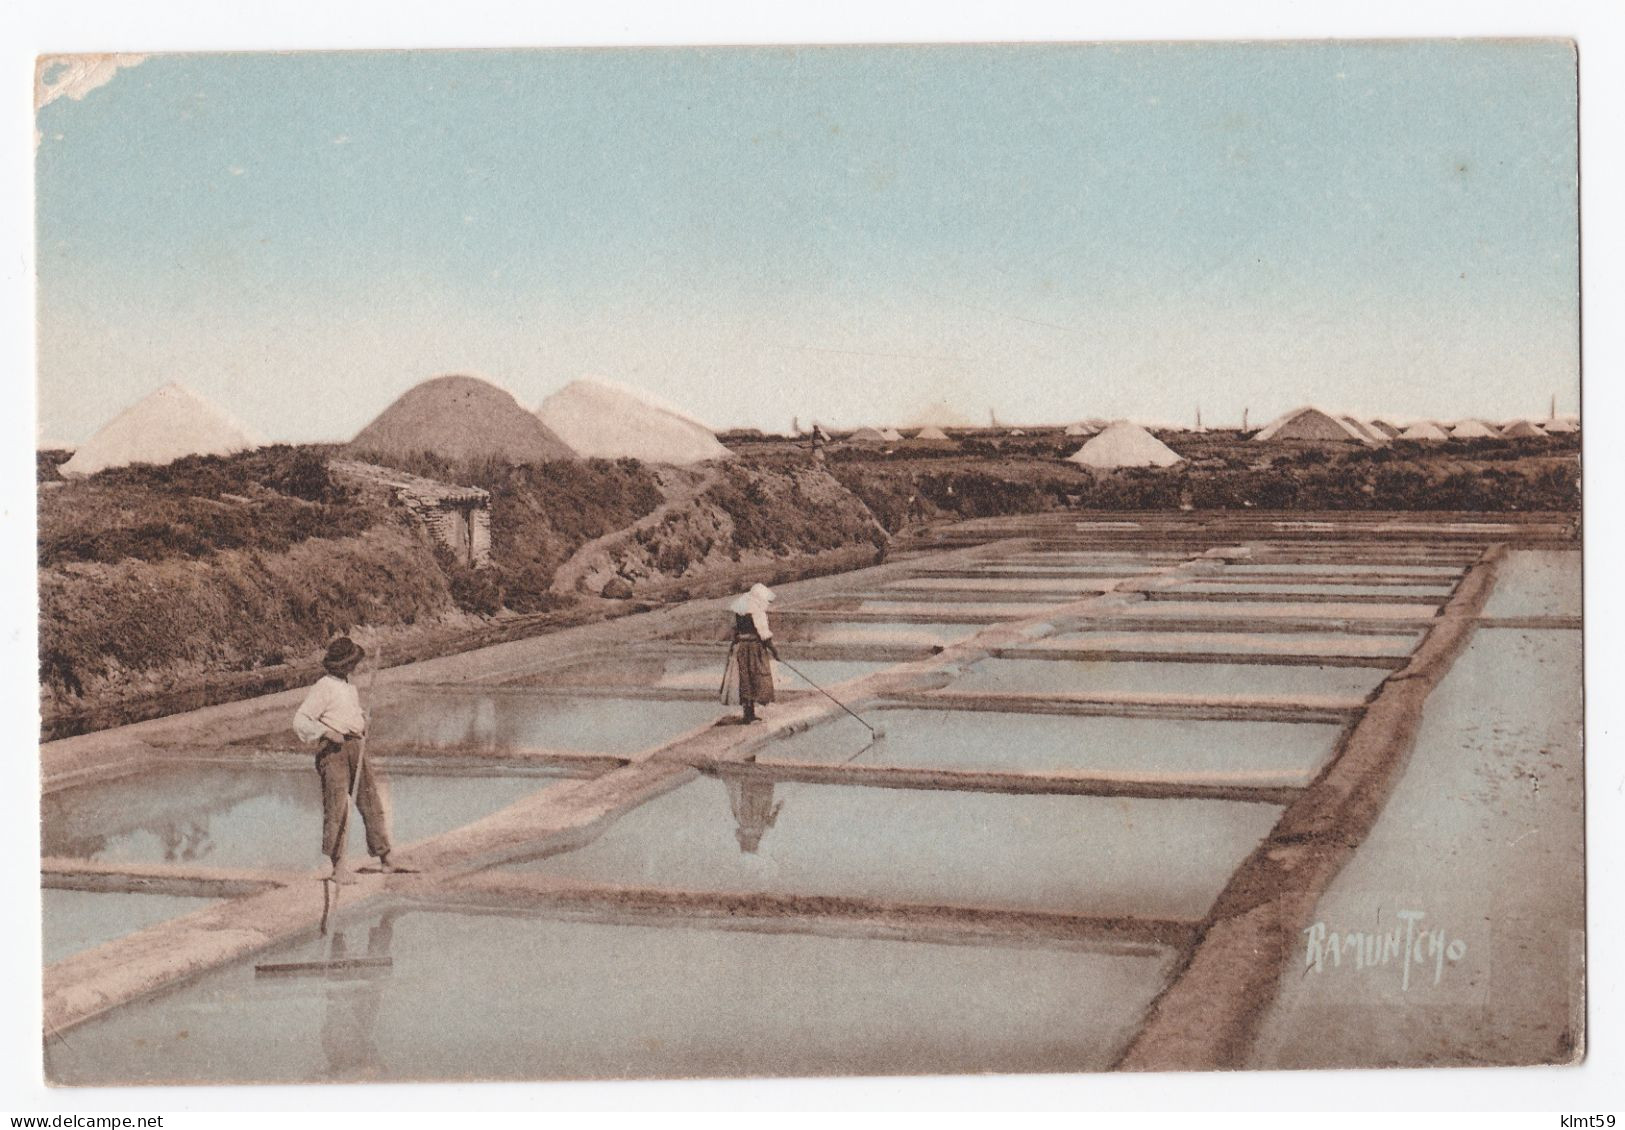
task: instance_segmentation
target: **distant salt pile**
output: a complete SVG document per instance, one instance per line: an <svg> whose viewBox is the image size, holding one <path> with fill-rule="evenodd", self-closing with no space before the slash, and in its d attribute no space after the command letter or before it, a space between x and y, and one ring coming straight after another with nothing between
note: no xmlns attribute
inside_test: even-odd
<svg viewBox="0 0 1625 1130"><path fill-rule="evenodd" d="M1337 418L1352 430L1371 443L1379 445L1388 442L1388 434L1375 426L1350 415L1343 415Z"/></svg>
<svg viewBox="0 0 1625 1130"><path fill-rule="evenodd" d="M1449 438L1445 431L1433 423L1426 421L1421 421L1412 425L1401 432L1398 438L1407 440L1426 441L1442 441Z"/></svg>
<svg viewBox="0 0 1625 1130"><path fill-rule="evenodd" d="M349 452L401 458L427 452L452 460L499 457L513 463L534 463L575 458L575 452L536 417L521 406L510 393L480 378L452 374L427 380L408 390L367 426L348 445Z"/></svg>
<svg viewBox="0 0 1625 1130"><path fill-rule="evenodd" d="M124 410L76 450L74 455L60 466L59 473L68 478L88 476L102 470L132 464L164 465L189 455L228 455L261 446L247 429L223 410L178 382L170 382Z"/></svg>
<svg viewBox="0 0 1625 1130"><path fill-rule="evenodd" d="M1525 438L1543 436L1544 432L1528 420L1517 420L1503 428L1501 433L1504 437L1515 438Z"/></svg>
<svg viewBox="0 0 1625 1130"><path fill-rule="evenodd" d="M1080 422L1069 425L1065 429L1065 435L1071 437L1081 437L1096 435L1099 429L1098 429L1086 423Z"/></svg>
<svg viewBox="0 0 1625 1130"><path fill-rule="evenodd" d="M1452 438L1464 439L1496 437L1498 433L1479 420L1466 420L1456 425L1449 433Z"/></svg>
<svg viewBox="0 0 1625 1130"><path fill-rule="evenodd" d="M902 440L903 436L896 428L887 428L880 431L881 438L888 442L896 442Z"/></svg>
<svg viewBox="0 0 1625 1130"><path fill-rule="evenodd" d="M1349 418L1340 418L1311 406L1305 406L1283 414L1259 431L1252 439L1260 441L1356 442L1373 446L1377 441L1364 429L1349 422Z"/></svg>
<svg viewBox="0 0 1625 1130"><path fill-rule="evenodd" d="M918 440L937 441L948 441L950 437L940 428L935 426L928 426L921 428L913 437Z"/></svg>
<svg viewBox="0 0 1625 1130"><path fill-rule="evenodd" d="M1542 422L1542 428L1548 434L1567 434L1576 432L1580 430L1578 423L1572 420L1560 417Z"/></svg>
<svg viewBox="0 0 1625 1130"><path fill-rule="evenodd" d="M863 427L852 432L848 438L850 442L865 443L882 443L887 442L885 435L880 431L871 427Z"/></svg>
<svg viewBox="0 0 1625 1130"><path fill-rule="evenodd" d="M1182 457L1138 425L1124 421L1113 424L1083 445L1069 460L1087 466L1100 469L1131 467L1167 467L1182 461Z"/></svg>
<svg viewBox="0 0 1625 1130"><path fill-rule="evenodd" d="M575 380L544 400L536 416L577 453L585 457L617 458L628 457L648 462L684 465L733 456L706 425L647 393L597 379Z"/></svg>

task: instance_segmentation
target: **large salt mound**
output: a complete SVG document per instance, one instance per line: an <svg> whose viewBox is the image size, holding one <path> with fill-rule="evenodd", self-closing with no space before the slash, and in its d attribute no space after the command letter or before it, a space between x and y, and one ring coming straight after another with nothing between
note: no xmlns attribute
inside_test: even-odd
<svg viewBox="0 0 1625 1130"><path fill-rule="evenodd" d="M582 456L610 458L631 457L647 462L683 465L731 457L731 453L706 426L674 408L661 404L647 394L598 380L577 380L546 398L537 413L540 420Z"/></svg>
<svg viewBox="0 0 1625 1130"><path fill-rule="evenodd" d="M1068 459L1090 467L1105 469L1125 467L1170 466L1182 461L1182 457L1138 425L1127 422L1116 422L1087 442Z"/></svg>
<svg viewBox="0 0 1625 1130"><path fill-rule="evenodd" d="M351 453L406 457L425 452L455 460L499 457L514 463L532 463L576 458L576 453L536 417L521 406L511 394L486 381L474 377L454 375L425 380L401 396L356 436L347 447Z"/></svg>
<svg viewBox="0 0 1625 1130"><path fill-rule="evenodd" d="M65 477L83 477L108 468L137 463L164 465L189 455L228 455L260 446L246 428L224 411L176 381L170 382L124 410L76 450L74 455L60 466L59 473Z"/></svg>
<svg viewBox="0 0 1625 1130"><path fill-rule="evenodd" d="M1450 432L1450 437L1463 439L1476 438L1493 438L1499 434L1479 420L1466 420L1456 425Z"/></svg>
<svg viewBox="0 0 1625 1130"><path fill-rule="evenodd" d="M1314 407L1305 406L1283 414L1262 429L1252 438L1256 441L1289 440L1320 442L1340 442L1353 441L1371 445L1377 442L1372 435L1354 423L1351 417L1338 417Z"/></svg>
<svg viewBox="0 0 1625 1130"><path fill-rule="evenodd" d="M1501 433L1504 437L1521 438L1537 437L1545 434L1536 426L1528 420L1517 420L1504 427Z"/></svg>

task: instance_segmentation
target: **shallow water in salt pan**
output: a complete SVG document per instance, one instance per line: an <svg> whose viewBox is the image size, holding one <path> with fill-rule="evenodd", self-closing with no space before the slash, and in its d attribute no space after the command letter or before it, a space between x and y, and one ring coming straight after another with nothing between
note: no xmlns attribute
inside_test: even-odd
<svg viewBox="0 0 1625 1130"><path fill-rule="evenodd" d="M1021 694L1164 694L1210 698L1216 701L1232 698L1279 698L1329 696L1362 698L1379 684L1388 672L1379 669L1181 662L1170 663L1006 658L989 658L973 664L949 686L951 692Z"/></svg>
<svg viewBox="0 0 1625 1130"><path fill-rule="evenodd" d="M1449 597L1451 585L1413 584L1306 583L1242 584L1222 577L1194 580L1179 586L1180 590L1254 595L1263 600L1274 594L1324 594L1328 595L1419 596Z"/></svg>
<svg viewBox="0 0 1625 1130"><path fill-rule="evenodd" d="M588 686L633 686L671 690L704 690L717 693L728 656L727 645L721 645L711 654L608 656L550 669L518 678L505 685L531 685L555 687ZM836 683L876 671L889 664L874 661L801 659L791 657L791 662L818 684ZM806 685L780 663L775 665L775 680L780 689L806 689Z"/></svg>
<svg viewBox="0 0 1625 1130"><path fill-rule="evenodd" d="M1233 870L1275 823L1277 806L1223 801L1149 800L754 782L741 786L706 777L624 814L597 839L580 849L521 865L525 869L579 881L684 890L836 896L918 904L1192 919L1202 916ZM756 818L777 811L753 853L742 848Z"/></svg>
<svg viewBox="0 0 1625 1130"><path fill-rule="evenodd" d="M1435 615L1436 609L1431 605L1346 603L1330 602L1299 603L1267 600L1249 601L1144 601L1132 604L1129 615L1197 619L1203 618L1224 619L1252 618L1414 620L1428 619Z"/></svg>
<svg viewBox="0 0 1625 1130"><path fill-rule="evenodd" d="M305 869L320 865L321 806L319 780L313 768L303 771L206 765L166 765L123 777L54 791L42 798L43 855L121 862L160 862L200 866L257 869ZM432 776L398 774L388 775L394 842L400 846L462 826L556 782L556 777ZM366 857L362 817L352 811L348 828L349 853L353 860Z"/></svg>
<svg viewBox="0 0 1625 1130"><path fill-rule="evenodd" d="M1499 566L1494 587L1483 612L1488 616L1578 616L1582 614L1581 555L1578 551L1511 551Z"/></svg>
<svg viewBox="0 0 1625 1130"><path fill-rule="evenodd" d="M1404 656L1414 648L1419 638L1415 633L1388 635L1347 634L1328 632L1114 632L1105 629L1057 634L1026 645L1021 650L1074 649L1184 653L1196 652L1344 656Z"/></svg>
<svg viewBox="0 0 1625 1130"><path fill-rule="evenodd" d="M995 592L1076 594L1103 591L1101 578L1070 579L1066 578L992 577L970 575L962 577L919 577L890 582L883 588L900 595L929 592L935 590L967 590Z"/></svg>
<svg viewBox="0 0 1625 1130"><path fill-rule="evenodd" d="M725 714L725 708L713 701L661 701L633 698L526 694L515 688L488 693L417 690L378 710L372 736L381 743L394 742L446 750L553 750L627 755L662 745Z"/></svg>
<svg viewBox="0 0 1625 1130"><path fill-rule="evenodd" d="M43 961L47 965L156 924L217 904L220 900L200 897L46 889L41 892L43 928Z"/></svg>
<svg viewBox="0 0 1625 1130"><path fill-rule="evenodd" d="M1302 563L1288 563L1256 562L1241 558L1234 561L1226 570L1226 574L1270 574L1275 573L1333 575L1367 575L1384 576L1392 574L1418 574L1437 575L1447 580L1460 575L1463 570L1462 566L1424 563L1355 563L1328 561L1314 561Z"/></svg>
<svg viewBox="0 0 1625 1130"><path fill-rule="evenodd" d="M552 919L527 913L396 907L344 915L329 950L312 939L259 955L255 960L309 960L342 954L390 956L390 974L365 980L255 979L250 961L222 969L162 997L126 1006L46 1044L47 1075L57 1083L389 1081L1100 1070L1118 1057L1171 969L1171 952L1104 953L1040 942L954 944L716 928L677 919L619 923Z"/></svg>
<svg viewBox="0 0 1625 1130"><path fill-rule="evenodd" d="M1323 724L1119 718L971 710L937 710L892 707L864 710L866 717L885 732L880 741L845 716L773 742L756 755L760 765L781 761L824 764L1095 775L1262 786L1301 786L1311 780L1331 753L1340 728Z"/></svg>

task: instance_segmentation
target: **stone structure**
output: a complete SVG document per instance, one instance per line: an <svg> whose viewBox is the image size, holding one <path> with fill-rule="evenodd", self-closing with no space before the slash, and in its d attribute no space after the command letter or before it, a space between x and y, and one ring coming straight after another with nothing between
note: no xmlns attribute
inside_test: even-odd
<svg viewBox="0 0 1625 1130"><path fill-rule="evenodd" d="M367 491L389 493L396 503L406 508L436 542L447 548L464 564L480 567L489 563L491 546L490 495L484 489L440 482L393 469L357 461L335 460L328 465L333 474Z"/></svg>

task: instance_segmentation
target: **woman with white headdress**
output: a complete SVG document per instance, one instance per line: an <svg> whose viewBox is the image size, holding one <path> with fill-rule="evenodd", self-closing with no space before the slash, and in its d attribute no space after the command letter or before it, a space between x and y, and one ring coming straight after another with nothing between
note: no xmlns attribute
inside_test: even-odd
<svg viewBox="0 0 1625 1130"><path fill-rule="evenodd" d="M778 658L767 614L768 607L776 598L774 593L763 584L758 583L728 606L732 617L732 642L722 688L723 703L742 705L744 724L757 721L756 706L773 703L775 697L771 660Z"/></svg>

